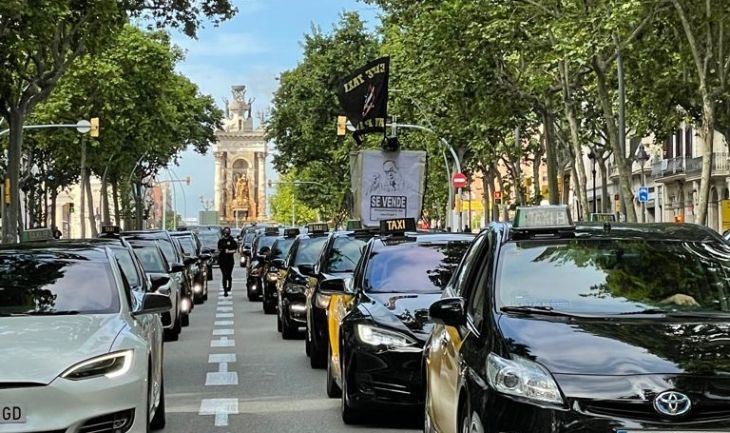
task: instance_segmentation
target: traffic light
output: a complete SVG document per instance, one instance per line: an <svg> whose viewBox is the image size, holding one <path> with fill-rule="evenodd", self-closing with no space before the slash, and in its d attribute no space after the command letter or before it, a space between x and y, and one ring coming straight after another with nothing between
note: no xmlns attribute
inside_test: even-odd
<svg viewBox="0 0 730 433"><path fill-rule="evenodd" d="M381 143L381 147L384 152L397 152L400 146L397 136L391 136L389 137L385 137Z"/></svg>
<svg viewBox="0 0 730 433"><path fill-rule="evenodd" d="M91 128L90 131L90 137L99 137L99 133L100 127L99 119L98 117L94 117L90 119Z"/></svg>
<svg viewBox="0 0 730 433"><path fill-rule="evenodd" d="M347 132L347 117L345 116L338 116L337 119L337 136L345 136Z"/></svg>

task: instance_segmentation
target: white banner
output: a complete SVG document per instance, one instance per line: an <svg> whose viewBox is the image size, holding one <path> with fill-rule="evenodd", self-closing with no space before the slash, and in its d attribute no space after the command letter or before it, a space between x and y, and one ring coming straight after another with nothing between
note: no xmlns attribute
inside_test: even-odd
<svg viewBox="0 0 730 433"><path fill-rule="evenodd" d="M367 150L351 153L352 188L354 201L353 216L361 220L363 226L379 226L379 220L405 217L418 219L421 215L424 192L426 163L427 157L425 151L404 151L388 153L377 150Z"/></svg>

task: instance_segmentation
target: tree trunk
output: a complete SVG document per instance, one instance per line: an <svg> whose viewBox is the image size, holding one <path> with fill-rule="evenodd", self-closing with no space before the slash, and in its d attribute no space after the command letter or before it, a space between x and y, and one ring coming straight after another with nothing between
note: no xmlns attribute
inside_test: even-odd
<svg viewBox="0 0 730 433"><path fill-rule="evenodd" d="M503 177L496 166L496 162L494 172L497 179L502 196L501 197L502 216L500 217L498 213L498 220L504 221L508 221L509 217L508 216L508 207L506 202L505 185Z"/></svg>
<svg viewBox="0 0 730 433"><path fill-rule="evenodd" d="M599 97L606 124L608 139L614 157L614 161L619 171L619 188L621 196L622 206L622 210L626 217L626 222L637 222L636 212L633 203L633 195L631 183L632 176L631 167L631 163L626 158L624 149L621 149L618 136L619 132L617 126L611 99L609 95L604 67L598 59L594 56L593 61L593 71L595 72Z"/></svg>
<svg viewBox="0 0 730 433"><path fill-rule="evenodd" d="M544 141L547 164L548 180L548 193L549 203L553 205L559 204L558 179L557 155L556 153L557 149L555 144L554 129L554 118L548 101L543 113Z"/></svg>
<svg viewBox="0 0 730 433"><path fill-rule="evenodd" d="M703 103L702 126L700 130L700 135L703 144L702 155L702 163L701 178L697 216L695 223L706 225L710 192L714 139L714 103L710 98L709 94L705 91L703 94Z"/></svg>
<svg viewBox="0 0 730 433"><path fill-rule="evenodd" d="M25 112L19 109L10 110L10 119L7 119L10 128L9 137L8 162L8 174L10 186L9 194L6 192L11 198L11 204L6 206L6 213L3 217L2 231L3 235L3 243L16 243L18 240L19 229L18 218L20 215L19 199L20 161L23 139L22 132L23 125L25 118Z"/></svg>
<svg viewBox="0 0 730 433"><path fill-rule="evenodd" d="M98 236L98 233L96 221L94 213L93 198L93 194L91 189L90 180L90 173L87 172L85 179L86 184L85 188L87 197L88 205L88 218L90 226L91 232L91 236L95 238Z"/></svg>
<svg viewBox="0 0 730 433"><path fill-rule="evenodd" d="M143 209L142 197L141 196L142 186L140 181L136 181L134 187L134 193L133 191L135 206L135 226L138 231L143 229L142 223ZM174 211L173 212L173 216L176 218Z"/></svg>
<svg viewBox="0 0 730 433"><path fill-rule="evenodd" d="M85 201L86 173L86 149L85 142L82 134L80 137L81 144L80 171L79 193L80 199L80 206L79 215L81 240L82 239L86 238L85 205L86 199Z"/></svg>
<svg viewBox="0 0 730 433"><path fill-rule="evenodd" d="M116 176L112 182L112 195L114 207L115 219L115 225L121 226L121 215L119 203L119 199L118 182Z"/></svg>
<svg viewBox="0 0 730 433"><path fill-rule="evenodd" d="M56 187L51 188L50 200L51 204L50 205L50 222L49 226L52 228L54 227L58 227L56 219L56 210L58 191Z"/></svg>
<svg viewBox="0 0 730 433"><path fill-rule="evenodd" d="M600 159L597 165L598 165L601 176L602 187L601 188L601 213L614 213L611 209L611 201L609 196L608 187L608 182L609 178L606 164L607 160L605 159Z"/></svg>
<svg viewBox="0 0 730 433"><path fill-rule="evenodd" d="M582 146L579 139L578 124L572 102L572 96L570 90L567 61L565 59L561 64L561 82L563 90L563 102L565 114L569 125L570 133L570 141L573 148L574 158L574 179L575 191L578 197L579 206L582 211L583 215L588 214L588 206L586 182L587 182L583 156Z"/></svg>
<svg viewBox="0 0 730 433"><path fill-rule="evenodd" d="M110 214L108 196L108 183L107 172L106 168L101 178L100 199L100 204L102 216L102 225L110 225Z"/></svg>
<svg viewBox="0 0 730 433"><path fill-rule="evenodd" d="M484 217L485 225L492 221L490 213L490 200L489 198L492 194L491 188L489 184L489 174L483 170L482 173L482 186L483 192L482 199L482 203L484 211Z"/></svg>
<svg viewBox="0 0 730 433"><path fill-rule="evenodd" d="M535 161L532 167L533 173L533 204L538 205L540 204L542 192L541 191L540 166L542 157L542 151L535 153Z"/></svg>

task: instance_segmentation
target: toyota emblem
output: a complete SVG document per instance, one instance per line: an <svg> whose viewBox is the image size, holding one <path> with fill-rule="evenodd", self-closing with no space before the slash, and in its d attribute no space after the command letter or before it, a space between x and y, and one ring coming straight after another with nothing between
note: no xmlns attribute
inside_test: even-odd
<svg viewBox="0 0 730 433"><path fill-rule="evenodd" d="M658 394L654 400L654 407L660 414L671 416L678 416L686 414L691 408L692 404L690 398L685 394L673 391L668 391Z"/></svg>

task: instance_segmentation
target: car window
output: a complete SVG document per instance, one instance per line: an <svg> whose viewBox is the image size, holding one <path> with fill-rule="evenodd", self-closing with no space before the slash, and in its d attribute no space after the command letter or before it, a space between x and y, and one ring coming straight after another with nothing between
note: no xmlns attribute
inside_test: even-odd
<svg viewBox="0 0 730 433"><path fill-rule="evenodd" d="M393 292L410 293L425 293L440 292L445 287L462 258L470 242L457 241L445 244L411 243L385 247L371 253L366 266L364 284L366 292L377 293L389 293Z"/></svg>
<svg viewBox="0 0 730 433"><path fill-rule="evenodd" d="M533 306L550 307L564 312L598 314L625 314L654 309L711 313L730 311L730 246L722 242L692 242L624 239L620 240L575 239L558 241L524 241L506 244L501 251L496 295L498 308L505 306Z"/></svg>
<svg viewBox="0 0 730 433"><path fill-rule="evenodd" d="M465 262L466 266L464 278L461 282L463 287L459 288L460 296L466 297L466 311L467 315L477 330L481 329L487 307L487 296L492 287L492 278L493 274L492 270L494 258L492 254L484 256L485 248L487 254L492 251L492 247L495 241L495 232L490 230L487 234L478 238L472 246ZM482 272L475 274L480 269Z"/></svg>
<svg viewBox="0 0 730 433"><path fill-rule="evenodd" d="M130 287L134 289L140 289L142 286L142 282L138 273L131 254L126 250L115 250L114 254Z"/></svg>
<svg viewBox="0 0 730 433"><path fill-rule="evenodd" d="M167 273L163 261L164 260L156 246L133 246L134 250L143 267L145 272L156 273Z"/></svg>
<svg viewBox="0 0 730 433"><path fill-rule="evenodd" d="M183 251L186 256L195 256L195 247L193 243L191 238L187 237L179 237L178 240Z"/></svg>
<svg viewBox="0 0 730 433"><path fill-rule="evenodd" d="M165 257L169 263L173 263L177 262L175 253L172 245L169 240L159 240L158 243Z"/></svg>
<svg viewBox="0 0 730 433"><path fill-rule="evenodd" d="M469 278L475 269L484 264L477 261L477 256L481 253L481 248L487 236L488 235L484 234L476 238L469 248L459 268L454 276L453 288L457 295L465 298L468 297L467 289L470 287L467 283Z"/></svg>
<svg viewBox="0 0 730 433"><path fill-rule="evenodd" d="M0 316L15 314L33 314L75 312L87 314L117 313L120 308L119 292L113 278L110 265L106 258L93 259L80 253L61 253L57 254L25 252L21 254L5 255L0 256Z"/></svg>
<svg viewBox="0 0 730 433"><path fill-rule="evenodd" d="M257 252L261 252L261 248L267 247L271 248L274 243L278 238L277 236L261 236L257 241Z"/></svg>
<svg viewBox="0 0 730 433"><path fill-rule="evenodd" d="M313 265L316 263L327 240L327 237L316 237L318 238L301 239L294 261L293 265L298 266L304 264Z"/></svg>
<svg viewBox="0 0 730 433"><path fill-rule="evenodd" d="M285 259L291 247L294 242L294 238L288 238L286 239L280 239L275 242L272 246L271 259Z"/></svg>
<svg viewBox="0 0 730 433"><path fill-rule="evenodd" d="M362 240L346 236L336 238L328 254L325 272L353 272L357 263L362 255L366 242Z"/></svg>

